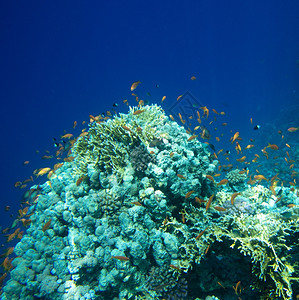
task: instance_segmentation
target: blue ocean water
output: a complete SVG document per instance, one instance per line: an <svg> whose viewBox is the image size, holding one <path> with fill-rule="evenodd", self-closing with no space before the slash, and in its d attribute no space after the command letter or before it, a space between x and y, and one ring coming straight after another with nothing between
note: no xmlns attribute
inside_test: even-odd
<svg viewBox="0 0 299 300"><path fill-rule="evenodd" d="M1 2L0 7L0 53L1 145L0 150L2 170L0 196L2 229L10 226L16 216L25 190L14 188L15 181L23 181L31 176L34 170L43 167L52 167L56 162L55 158L42 160L43 155L53 155L55 150L53 138L59 141L61 136L66 133L80 134L82 120L89 121L89 115L96 115L114 109L113 104L118 103L117 112L127 112L128 108L122 101L127 98L131 106L137 103L131 95L130 86L134 81L141 80L137 93L149 103L160 103L163 96L168 96L161 106L168 112L179 95L189 92L203 105L220 112L225 110L225 120L228 124L227 135L239 132L242 137L259 141L264 143L279 144L281 140L279 135L270 136L275 131L298 126L299 83L299 1L231 1L151 1L145 2L135 1L87 2L75 1L57 2ZM299 138L287 135L288 143ZM214 140L217 150L228 145L218 145ZM76 129L72 129L74 120L79 124ZM257 124L262 127L257 131L252 130ZM39 182L34 175L34 184ZM190 80L191 76L196 76L196 80ZM288 114L281 113L288 109ZM271 136L271 141L264 140ZM11 207L5 211L5 206ZM22 164L28 160L29 164Z"/></svg>

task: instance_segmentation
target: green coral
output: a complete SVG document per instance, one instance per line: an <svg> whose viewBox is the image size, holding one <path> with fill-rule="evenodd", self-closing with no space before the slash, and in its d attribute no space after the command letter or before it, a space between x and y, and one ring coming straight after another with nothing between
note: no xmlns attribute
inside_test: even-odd
<svg viewBox="0 0 299 300"><path fill-rule="evenodd" d="M157 127L162 125L167 119L161 107L154 105L149 106L145 106L141 108L137 107L130 108L129 114L121 114L105 121L95 121L90 124L89 134L78 139L74 145L73 150L73 154L75 158L75 168L74 173L82 175L86 175L88 171L88 166L110 173L114 173L121 178L125 167L128 163L128 155L133 146L143 143L147 147L152 140L160 137L160 132L158 132ZM138 114L138 110L143 112Z"/></svg>

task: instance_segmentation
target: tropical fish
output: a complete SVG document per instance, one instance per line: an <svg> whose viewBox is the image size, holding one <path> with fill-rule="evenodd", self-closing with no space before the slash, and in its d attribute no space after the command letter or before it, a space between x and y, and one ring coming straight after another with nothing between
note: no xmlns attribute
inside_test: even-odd
<svg viewBox="0 0 299 300"><path fill-rule="evenodd" d="M214 180L213 176L209 175L206 175L206 179L207 177L210 181L214 182Z"/></svg>
<svg viewBox="0 0 299 300"><path fill-rule="evenodd" d="M208 210L214 197L214 194L212 194L209 198L209 199L206 205L206 212Z"/></svg>
<svg viewBox="0 0 299 300"><path fill-rule="evenodd" d="M187 192L185 196L185 199L189 198L189 197L196 191L192 190L188 192Z"/></svg>
<svg viewBox="0 0 299 300"><path fill-rule="evenodd" d="M222 179L218 184L217 182L217 186L224 185L228 183L228 180L226 179Z"/></svg>
<svg viewBox="0 0 299 300"><path fill-rule="evenodd" d="M231 143L233 144L235 140L239 137L239 132L236 132L232 138L231 139Z"/></svg>
<svg viewBox="0 0 299 300"><path fill-rule="evenodd" d="M242 193L237 192L235 193L233 193L230 200L232 205L234 205L234 201L237 196L241 194Z"/></svg>
<svg viewBox="0 0 299 300"><path fill-rule="evenodd" d="M133 115L138 115L144 112L144 110L138 110L134 111Z"/></svg>
<svg viewBox="0 0 299 300"><path fill-rule="evenodd" d="M66 134L60 137L63 139L69 139L74 136L72 135L74 134L67 133L69 134Z"/></svg>
<svg viewBox="0 0 299 300"><path fill-rule="evenodd" d="M43 168L39 170L36 176L38 177L43 175L47 173L52 169L50 168Z"/></svg>
<svg viewBox="0 0 299 300"><path fill-rule="evenodd" d="M225 208L218 206L214 206L213 208L218 211L221 212L226 211L226 208Z"/></svg>
<svg viewBox="0 0 299 300"><path fill-rule="evenodd" d="M196 77L195 76L191 76L190 80L191 79L192 80L196 80Z"/></svg>
<svg viewBox="0 0 299 300"><path fill-rule="evenodd" d="M183 95L179 95L177 98L177 101L180 100Z"/></svg>
<svg viewBox="0 0 299 300"><path fill-rule="evenodd" d="M190 141L198 137L198 135L193 135L186 140L189 141Z"/></svg>
<svg viewBox="0 0 299 300"><path fill-rule="evenodd" d="M254 178L256 180L261 180L259 181L264 180L268 181L269 180L266 178L264 178L266 177L260 174L259 175L255 175Z"/></svg>
<svg viewBox="0 0 299 300"><path fill-rule="evenodd" d="M131 91L134 91L141 82L140 81L136 81L132 83L134 84L131 85Z"/></svg>
<svg viewBox="0 0 299 300"><path fill-rule="evenodd" d="M129 261L130 259L128 257L124 256L112 256L113 259L116 259L122 261Z"/></svg>
<svg viewBox="0 0 299 300"><path fill-rule="evenodd" d="M298 130L299 128L299 127L292 127L288 128L289 133L290 132L294 132Z"/></svg>
<svg viewBox="0 0 299 300"><path fill-rule="evenodd" d="M49 221L46 222L43 227L42 230L44 232L50 227L52 220L50 217Z"/></svg>
<svg viewBox="0 0 299 300"><path fill-rule="evenodd" d="M197 240L198 239L202 236L208 227L206 228L197 235L195 239Z"/></svg>
<svg viewBox="0 0 299 300"><path fill-rule="evenodd" d="M163 102L166 98L166 96L163 96L161 102L162 104Z"/></svg>
<svg viewBox="0 0 299 300"><path fill-rule="evenodd" d="M275 144L270 144L270 142L266 148L269 148L273 150L278 150L279 149L277 145Z"/></svg>

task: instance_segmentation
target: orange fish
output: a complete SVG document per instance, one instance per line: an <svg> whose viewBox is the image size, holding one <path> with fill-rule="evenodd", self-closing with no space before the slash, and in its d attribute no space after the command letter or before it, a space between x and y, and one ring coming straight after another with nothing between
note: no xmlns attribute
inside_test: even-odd
<svg viewBox="0 0 299 300"><path fill-rule="evenodd" d="M189 198L189 197L196 191L192 190L188 192L187 192L185 196L185 199Z"/></svg>
<svg viewBox="0 0 299 300"><path fill-rule="evenodd" d="M137 110L132 114L134 115L138 115L144 112L144 110Z"/></svg>
<svg viewBox="0 0 299 300"><path fill-rule="evenodd" d="M200 108L203 110L204 114L204 117L206 114L206 120L208 118L209 114L209 109L205 106Z"/></svg>
<svg viewBox="0 0 299 300"><path fill-rule="evenodd" d="M299 128L299 127L292 127L288 128L289 133L290 132L294 132L298 130Z"/></svg>
<svg viewBox="0 0 299 300"><path fill-rule="evenodd" d="M38 177L43 175L47 173L52 169L50 168L43 168L39 170L36 176Z"/></svg>
<svg viewBox="0 0 299 300"><path fill-rule="evenodd" d="M50 217L49 221L46 222L42 229L43 233L44 232L50 227L52 220Z"/></svg>
<svg viewBox="0 0 299 300"><path fill-rule="evenodd" d="M135 90L137 87L141 82L140 81L136 81L132 83L134 84L131 85L131 91Z"/></svg>
<svg viewBox="0 0 299 300"><path fill-rule="evenodd" d="M231 143L233 144L235 140L239 137L239 132L236 132L232 138L231 139Z"/></svg>
<svg viewBox="0 0 299 300"><path fill-rule="evenodd" d="M82 176L79 178L78 179L76 182L76 186L78 186L82 183L85 178L85 176Z"/></svg>
<svg viewBox="0 0 299 300"><path fill-rule="evenodd" d="M214 182L214 180L213 176L209 175L206 175L206 179L207 177L210 181Z"/></svg>
<svg viewBox="0 0 299 300"><path fill-rule="evenodd" d="M74 121L73 124L73 128L74 130L77 125L77 121Z"/></svg>
<svg viewBox="0 0 299 300"><path fill-rule="evenodd" d="M181 97L184 95L179 95L177 98L177 102L180 98L181 100Z"/></svg>
<svg viewBox="0 0 299 300"><path fill-rule="evenodd" d="M269 148L273 150L278 150L279 149L277 145L275 144L270 144L270 142L266 148Z"/></svg>
<svg viewBox="0 0 299 300"><path fill-rule="evenodd" d="M225 123L222 123L222 126L227 126L227 123L223 122Z"/></svg>
<svg viewBox="0 0 299 300"><path fill-rule="evenodd" d="M72 135L74 134L72 134L68 133L70 134L66 134L60 137L63 139L67 139L65 138L69 139L74 136Z"/></svg>
<svg viewBox="0 0 299 300"><path fill-rule="evenodd" d="M289 144L286 143L286 146L289 148L291 148Z"/></svg>
<svg viewBox="0 0 299 300"><path fill-rule="evenodd" d="M112 256L113 259L115 259L123 261L129 261L130 259L128 257L124 256Z"/></svg>
<svg viewBox="0 0 299 300"><path fill-rule="evenodd" d="M191 76L190 80L191 79L192 80L196 80L196 77L195 76Z"/></svg>
<svg viewBox="0 0 299 300"><path fill-rule="evenodd" d="M234 205L234 201L237 196L242 194L238 192L235 193L233 193L230 200L232 205Z"/></svg>
<svg viewBox="0 0 299 300"><path fill-rule="evenodd" d="M226 179L222 179L218 184L217 182L217 186L224 185L228 183L228 180Z"/></svg>
<svg viewBox="0 0 299 300"><path fill-rule="evenodd" d="M25 165L29 164L29 161L24 161L23 164Z"/></svg>
<svg viewBox="0 0 299 300"><path fill-rule="evenodd" d="M208 210L214 197L214 194L212 194L209 198L209 199L206 205L206 212Z"/></svg>
<svg viewBox="0 0 299 300"><path fill-rule="evenodd" d="M254 145L252 144L250 144L246 146L245 149L250 149L254 147Z"/></svg>
<svg viewBox="0 0 299 300"><path fill-rule="evenodd" d="M182 176L184 175L178 174L177 175L178 177L182 179L186 179L186 177Z"/></svg>
<svg viewBox="0 0 299 300"><path fill-rule="evenodd" d="M217 137L215 138L218 143L220 140L220 139L221 138Z"/></svg>
<svg viewBox="0 0 299 300"><path fill-rule="evenodd" d="M161 102L162 104L163 102L166 98L166 96L163 96Z"/></svg>
<svg viewBox="0 0 299 300"><path fill-rule="evenodd" d="M261 180L259 181L264 180L268 181L269 180L262 175L260 173L259 175L255 175L254 178L256 180Z"/></svg>
<svg viewBox="0 0 299 300"><path fill-rule="evenodd" d="M214 206L213 208L218 211L221 212L226 211L226 208L225 208L218 206Z"/></svg>
<svg viewBox="0 0 299 300"><path fill-rule="evenodd" d="M206 228L198 234L196 238L195 237L196 240L200 238L204 233L208 227Z"/></svg>
<svg viewBox="0 0 299 300"><path fill-rule="evenodd" d="M169 267L170 267L177 270L181 272L183 270L178 267L172 264L170 264Z"/></svg>
<svg viewBox="0 0 299 300"><path fill-rule="evenodd" d="M143 206L140 202L136 201L130 203L137 206Z"/></svg>
<svg viewBox="0 0 299 300"><path fill-rule="evenodd" d="M190 141L198 137L198 135L193 135L186 140L189 141Z"/></svg>
<svg viewBox="0 0 299 300"><path fill-rule="evenodd" d="M235 159L239 162L244 162L246 158L246 156L244 156L238 159Z"/></svg>
<svg viewBox="0 0 299 300"><path fill-rule="evenodd" d="M214 109L211 110L214 112L214 113L219 115L219 113Z"/></svg>

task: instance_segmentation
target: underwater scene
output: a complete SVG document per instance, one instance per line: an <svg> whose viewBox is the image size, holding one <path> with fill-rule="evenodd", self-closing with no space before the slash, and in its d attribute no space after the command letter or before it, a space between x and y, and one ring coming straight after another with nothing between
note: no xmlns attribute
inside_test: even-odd
<svg viewBox="0 0 299 300"><path fill-rule="evenodd" d="M8 248L2 266L6 272L1 276L2 283L9 274L9 279L3 287L1 299L171 299L292 299L294 290L299 291L298 263L299 211L298 169L299 145L299 127L291 126L299 123L299 112L296 120L282 125L282 118L288 119L289 111L285 111L278 122L280 130L270 129L267 135L248 140L243 139L238 132L225 132L220 129L227 126L225 112L198 106L190 94L179 95L172 109L181 111L174 115L168 114L162 109L167 97L163 96L160 104L146 105L137 95L139 81L132 83L131 90L137 104L130 107L127 99L123 101L128 107L128 113L112 111L96 116L90 115L88 124L76 138L71 132L63 135L54 155L60 161L53 166L36 169L33 176L46 178L44 184L34 185L24 194L23 206L12 226L4 230L7 234L7 240L20 239L14 248ZM210 142L214 134L215 144L226 138L232 149L223 151ZM280 143L273 144L265 142L278 138ZM265 144L260 152L256 152L256 147ZM259 125L254 126L251 119L253 130L258 130ZM298 106L292 108L292 113L299 110ZM28 183L16 182L15 187ZM187 113L193 107L194 114ZM16 257L10 258L13 251Z"/></svg>
<svg viewBox="0 0 299 300"><path fill-rule="evenodd" d="M0 73L1 125L0 248L0 300L295 300L299 300L299 6L298 0L248 1L231 0L149 1L35 1L18 3L10 1L0 3Z"/></svg>

